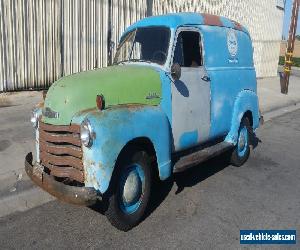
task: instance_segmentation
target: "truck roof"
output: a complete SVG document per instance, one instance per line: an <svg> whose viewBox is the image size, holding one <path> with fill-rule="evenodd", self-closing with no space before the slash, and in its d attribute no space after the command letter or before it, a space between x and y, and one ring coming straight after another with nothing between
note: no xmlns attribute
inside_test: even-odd
<svg viewBox="0 0 300 250"><path fill-rule="evenodd" d="M166 26L170 28L176 28L180 26L189 25L204 25L224 27L232 28L238 30L244 31L244 32L248 33L247 29L239 23L237 22L221 16L213 15L204 13L184 12L176 13L157 16L153 16L145 18L137 22L129 27L126 31L128 31L139 27L152 26Z"/></svg>

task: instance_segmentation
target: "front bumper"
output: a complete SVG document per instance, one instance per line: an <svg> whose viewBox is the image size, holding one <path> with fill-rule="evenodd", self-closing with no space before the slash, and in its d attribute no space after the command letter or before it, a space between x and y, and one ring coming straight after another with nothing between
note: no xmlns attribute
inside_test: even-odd
<svg viewBox="0 0 300 250"><path fill-rule="evenodd" d="M43 171L40 171L41 168L39 164L33 165L33 158L32 153L28 153L25 159L25 169L27 174L33 182L44 190L60 200L69 203L77 205L91 206L101 199L101 195L93 188L87 187L81 187L71 186L67 185L55 180L51 175L49 175Z"/></svg>

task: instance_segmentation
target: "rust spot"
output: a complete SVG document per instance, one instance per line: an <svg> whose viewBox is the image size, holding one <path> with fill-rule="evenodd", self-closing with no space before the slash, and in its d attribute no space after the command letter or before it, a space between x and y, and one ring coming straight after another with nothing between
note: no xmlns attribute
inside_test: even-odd
<svg viewBox="0 0 300 250"><path fill-rule="evenodd" d="M34 107L39 108L45 107L44 106L44 102L41 102L39 103Z"/></svg>
<svg viewBox="0 0 300 250"><path fill-rule="evenodd" d="M58 177L71 178L69 179L75 180L82 183L84 182L84 175L83 171L75 170L74 168L70 167L59 167L49 164L47 164L47 168L51 169L50 170L51 175L53 175Z"/></svg>
<svg viewBox="0 0 300 250"><path fill-rule="evenodd" d="M66 178L77 181L83 184L84 180L84 173L83 168L81 143L79 133L80 129L80 125L63 126L53 125L47 124L40 122L39 131L40 158L42 165L46 167L49 171L51 175L58 177Z"/></svg>
<svg viewBox="0 0 300 250"><path fill-rule="evenodd" d="M77 136L66 134L63 135L59 134L54 135L51 133L46 132L41 130L40 133L40 139L48 142L57 143L67 143L72 144L79 147L81 146L81 141L79 137L80 136Z"/></svg>
<svg viewBox="0 0 300 250"><path fill-rule="evenodd" d="M205 25L218 26L223 26L223 23L221 21L220 16L208 14L202 14L202 15L204 19L204 23Z"/></svg>
<svg viewBox="0 0 300 250"><path fill-rule="evenodd" d="M86 113L92 112L93 111L97 111L97 110L94 106L93 108L85 109L78 112L77 115L82 115Z"/></svg>
<svg viewBox="0 0 300 250"><path fill-rule="evenodd" d="M61 156L53 155L49 153L42 151L41 152L40 156L43 163L50 163L54 165L60 166L64 166L66 165L74 167L74 168L82 170L83 169L83 165L81 159L70 156L65 156L67 155Z"/></svg>
<svg viewBox="0 0 300 250"><path fill-rule="evenodd" d="M100 199L98 194L95 189L91 188L73 186L69 186L59 182L54 179L46 173L42 171L42 179L33 174L32 153L26 156L25 164L25 168L26 172L33 182L34 182L43 189L52 195L63 201L74 204L79 205L83 205L88 206L93 204Z"/></svg>
<svg viewBox="0 0 300 250"><path fill-rule="evenodd" d="M108 108L112 109L116 109L120 108L127 109L130 111L133 110L131 111L135 111L135 110L144 108L146 106L145 104L133 103L126 103L128 104L123 104L115 105Z"/></svg>
<svg viewBox="0 0 300 250"><path fill-rule="evenodd" d="M238 30L242 30L241 31L243 30L243 26L239 23L233 20L231 20L234 25L234 28Z"/></svg>
<svg viewBox="0 0 300 250"><path fill-rule="evenodd" d="M39 125L41 130L44 130L50 132L65 132L76 133L80 133L80 126L78 125L70 125L72 126L64 125L52 125L40 122L40 124Z"/></svg>
<svg viewBox="0 0 300 250"><path fill-rule="evenodd" d="M53 154L58 155L70 155L78 158L82 158L82 151L80 148L69 145L57 145L48 143L44 141L41 141L40 144L40 150L43 151Z"/></svg>

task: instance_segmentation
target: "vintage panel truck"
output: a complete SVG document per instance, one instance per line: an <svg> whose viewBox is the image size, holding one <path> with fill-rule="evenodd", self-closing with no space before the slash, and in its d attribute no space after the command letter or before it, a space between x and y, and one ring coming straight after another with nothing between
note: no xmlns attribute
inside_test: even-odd
<svg viewBox="0 0 300 250"><path fill-rule="evenodd" d="M34 110L31 118L36 134L36 161L30 152L26 157L25 167L28 174L34 182L49 193L66 202L89 206L99 201L107 204L105 213L110 222L120 230L129 230L140 222L145 212L150 197L152 181L155 176L164 181L172 175L222 152L227 151L231 154L231 164L240 166L248 159L250 151L250 135L259 127L260 117L257 93L256 73L253 64L253 48L248 31L240 24L226 18L207 14L187 13L181 13L146 18L130 26L121 37L112 66L67 76L54 83L48 91L43 104Z"/></svg>

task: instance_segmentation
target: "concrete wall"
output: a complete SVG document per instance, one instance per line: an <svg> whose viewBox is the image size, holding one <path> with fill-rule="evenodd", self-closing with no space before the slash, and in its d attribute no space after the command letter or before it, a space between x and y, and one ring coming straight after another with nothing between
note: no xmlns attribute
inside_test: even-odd
<svg viewBox="0 0 300 250"><path fill-rule="evenodd" d="M125 27L150 14L156 15L169 12L188 11L206 12L225 16L235 20L248 27L253 40L255 65L258 77L276 76L283 19L283 11L276 7L277 0L253 0L249 1L241 0L159 0L0 0L0 91L9 91L34 88L35 89L48 87L53 81L62 76L85 70L106 66L109 59L108 50L110 38L116 43Z"/></svg>

